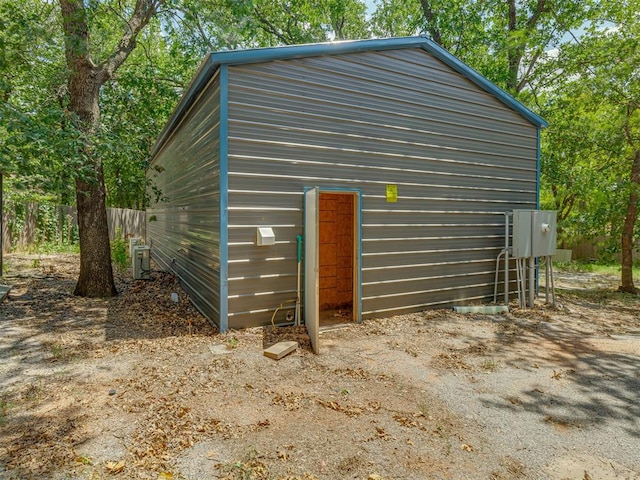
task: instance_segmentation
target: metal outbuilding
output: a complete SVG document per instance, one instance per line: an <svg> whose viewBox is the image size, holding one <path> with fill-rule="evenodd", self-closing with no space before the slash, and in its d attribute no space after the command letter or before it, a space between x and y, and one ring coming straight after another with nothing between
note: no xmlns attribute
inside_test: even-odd
<svg viewBox="0 0 640 480"><path fill-rule="evenodd" d="M504 211L538 207L540 131L545 121L429 39L419 36L217 52L207 56L159 137L151 155L152 204L147 213L147 240L157 264L178 274L195 305L223 330L291 320L298 289L298 259L304 276L302 305L307 326L317 332L317 323L385 316L485 299L493 294L495 260L504 243ZM302 255L298 253L302 236L305 240Z"/></svg>

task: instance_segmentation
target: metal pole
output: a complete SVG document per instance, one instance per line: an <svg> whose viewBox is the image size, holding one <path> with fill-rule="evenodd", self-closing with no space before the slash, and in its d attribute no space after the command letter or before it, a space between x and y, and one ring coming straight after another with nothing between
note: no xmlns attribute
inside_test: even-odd
<svg viewBox="0 0 640 480"><path fill-rule="evenodd" d="M550 288L549 281L550 270L549 263L551 259L551 257L547 256L545 262L545 302L549 304L549 294Z"/></svg>
<svg viewBox="0 0 640 480"><path fill-rule="evenodd" d="M509 212L504 212L505 218L505 255L504 280L505 284L504 297L504 301L505 305L509 306Z"/></svg>
<svg viewBox="0 0 640 480"><path fill-rule="evenodd" d="M519 258L517 259L519 274L520 281L519 290L519 303L520 307L524 309L527 305L526 284L526 258Z"/></svg>
<svg viewBox="0 0 640 480"><path fill-rule="evenodd" d="M496 265L494 279L494 287L493 304L497 303L497 290L498 282L499 266L499 262L500 258L505 252L503 249L498 255L496 261Z"/></svg>
<svg viewBox="0 0 640 480"><path fill-rule="evenodd" d="M535 257L531 256L529 259L529 270L528 274L529 280L529 306L532 307L534 306L535 280Z"/></svg>
<svg viewBox="0 0 640 480"><path fill-rule="evenodd" d="M522 300L521 285L520 264L520 259L516 257L515 261L516 267L516 279L518 294L518 305L521 309L522 307Z"/></svg>
<svg viewBox="0 0 640 480"><path fill-rule="evenodd" d="M551 292L553 304L554 308L556 306L555 287L554 283L554 279L553 266L552 257L548 257L549 263L550 274Z"/></svg>

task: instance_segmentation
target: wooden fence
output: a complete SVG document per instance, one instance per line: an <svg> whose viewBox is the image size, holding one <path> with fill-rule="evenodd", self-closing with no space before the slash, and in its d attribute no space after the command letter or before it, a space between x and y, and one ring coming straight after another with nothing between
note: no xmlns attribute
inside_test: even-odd
<svg viewBox="0 0 640 480"><path fill-rule="evenodd" d="M25 250L42 240L43 236L38 234L38 221L40 205L36 203L30 203L25 205L23 222L20 228L15 226L15 213L3 210L2 250L5 254L13 249ZM108 208L107 213L110 241L118 235L123 238L138 237L145 238L146 215L144 211L116 208ZM77 230L77 215L75 207L65 206L57 206L56 211L57 220L55 239L49 237L49 241L57 241L61 243L71 243L74 230Z"/></svg>
<svg viewBox="0 0 640 480"><path fill-rule="evenodd" d="M146 212L138 210L115 208L108 208L107 213L110 239L112 240L118 235L124 239L135 237L145 238L146 234Z"/></svg>

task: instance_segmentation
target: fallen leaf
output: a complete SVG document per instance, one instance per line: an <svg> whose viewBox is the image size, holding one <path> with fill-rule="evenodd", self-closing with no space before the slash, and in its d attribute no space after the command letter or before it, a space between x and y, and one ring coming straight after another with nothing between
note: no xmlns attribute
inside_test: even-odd
<svg viewBox="0 0 640 480"><path fill-rule="evenodd" d="M376 473L372 474L371 473L368 477L368 480L383 480L383 477Z"/></svg>
<svg viewBox="0 0 640 480"><path fill-rule="evenodd" d="M470 445L466 444L462 444L461 447L461 449L466 451L469 452L473 452L473 447Z"/></svg>
<svg viewBox="0 0 640 480"><path fill-rule="evenodd" d="M217 455L217 452L214 450L209 450L206 455L207 458L210 459L215 459Z"/></svg>
<svg viewBox="0 0 640 480"><path fill-rule="evenodd" d="M91 458L87 456L83 455L84 456L80 456L76 457L75 461L79 463L81 463L85 465L91 465L93 464Z"/></svg>
<svg viewBox="0 0 640 480"><path fill-rule="evenodd" d="M124 469L126 464L124 460L120 460L122 461L116 462L112 461L106 462L105 467L108 473L115 475L116 474L121 473Z"/></svg>
<svg viewBox="0 0 640 480"><path fill-rule="evenodd" d="M174 478L173 474L169 472L162 472L158 475L157 480L173 480Z"/></svg>

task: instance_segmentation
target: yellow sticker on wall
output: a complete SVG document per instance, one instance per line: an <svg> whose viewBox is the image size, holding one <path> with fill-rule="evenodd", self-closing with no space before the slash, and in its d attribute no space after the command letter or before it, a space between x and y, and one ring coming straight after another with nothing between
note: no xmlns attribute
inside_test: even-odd
<svg viewBox="0 0 640 480"><path fill-rule="evenodd" d="M393 184L390 184L386 185L386 201L392 203L393 203L397 202L398 198L398 192L397 185Z"/></svg>

